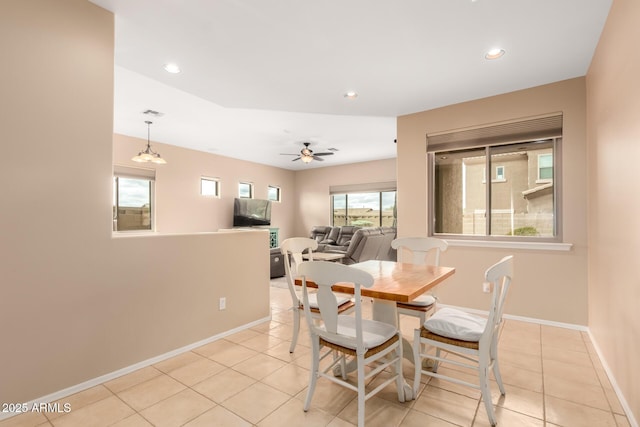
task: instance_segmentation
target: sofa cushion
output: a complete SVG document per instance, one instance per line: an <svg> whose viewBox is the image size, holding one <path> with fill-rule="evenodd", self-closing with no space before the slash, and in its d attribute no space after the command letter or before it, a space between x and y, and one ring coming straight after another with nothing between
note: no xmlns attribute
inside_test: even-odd
<svg viewBox="0 0 640 427"><path fill-rule="evenodd" d="M336 245L341 246L348 246L350 243L356 231L362 227L356 226L340 226L339 234L336 240Z"/></svg>

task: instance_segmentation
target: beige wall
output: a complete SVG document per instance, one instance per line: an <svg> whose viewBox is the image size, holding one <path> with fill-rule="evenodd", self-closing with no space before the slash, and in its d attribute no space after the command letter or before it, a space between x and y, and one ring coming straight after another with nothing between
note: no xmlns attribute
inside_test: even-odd
<svg viewBox="0 0 640 427"><path fill-rule="evenodd" d="M640 252L640 203L637 196L640 192L640 169L638 165L640 150L640 54L636 41L640 40L640 3L636 0L615 0L587 76L587 105L589 153L589 261L588 273L589 283L589 327L598 347L615 378L637 422L640 421L640 330L640 275L638 271L638 256Z"/></svg>
<svg viewBox="0 0 640 427"><path fill-rule="evenodd" d="M3 327L0 354L0 402L27 402L266 317L269 313L268 233L262 232L112 238L113 42L113 15L85 0L3 0L0 4L0 49L3 65L0 81L0 143L3 149L0 158L0 200L12 209L4 210L0 224L0 323ZM217 311L218 297L227 296L227 311ZM171 162L172 151L162 151ZM252 268L246 268L246 259L252 260Z"/></svg>
<svg viewBox="0 0 640 427"><path fill-rule="evenodd" d="M4 326L0 356L0 402L21 402L43 396L269 315L266 233L210 233L191 235L111 238L112 161L125 164L143 142L113 135L113 15L84 0L3 0L0 4L0 49L3 53L0 113L0 180L0 197L6 205L22 207L4 211L0 227L0 324ZM638 79L640 60L634 41L639 39L640 5L632 0L616 0L586 80L577 79L398 118L398 145L399 231L401 235L426 235L427 192L425 134L557 111L565 113L563 226L565 241L575 245L569 253L522 250L451 248L442 261L458 268L455 278L438 292L447 303L484 309L486 302L479 292L481 274L486 266L507 253L516 253L516 280L507 308L507 313L583 325L588 324L636 419L640 418L639 360L640 356L639 277L634 268L639 248L638 202L628 196L639 179L635 160L640 136ZM164 201L193 184L191 195L180 200L194 210L188 222L173 207L165 205L159 229L187 232L229 227L226 184L219 205L193 197L198 188L190 179L202 174L278 185L281 178L285 202L272 213L284 237L307 234L312 225L330 223L329 185L396 180L396 163L394 159L291 173L242 162L226 168L228 159L157 144L169 162L159 174L159 195ZM218 312L215 307L220 296L227 296L228 311ZM69 205L82 207L74 217L66 210ZM254 259L253 269L243 268L245 259ZM183 177L169 185L173 173ZM248 301L241 298L248 293L257 297ZM139 268L148 263L156 270ZM587 271L589 299L587 318Z"/></svg>
<svg viewBox="0 0 640 427"><path fill-rule="evenodd" d="M308 236L312 227L316 225L331 225L331 208L329 188L333 186L396 181L396 159L381 160L305 170L296 172L295 182L297 206L295 226L295 236Z"/></svg>
<svg viewBox="0 0 640 427"><path fill-rule="evenodd" d="M213 231L232 227L233 199L238 196L238 185L240 181L254 183L254 198L266 199L268 185L281 187L282 203L272 203L272 226L280 228L281 239L291 236L293 229L293 217L296 205L294 172L287 170L159 143L152 141L152 148L160 153L167 161L167 165L141 164L144 168L156 169L156 230L160 232L190 232ZM146 140L138 139L116 134L114 135L113 154L114 164L132 167L142 167L139 163L129 160L146 145ZM218 178L221 184L221 199L200 196L200 180L202 176Z"/></svg>
<svg viewBox="0 0 640 427"><path fill-rule="evenodd" d="M506 308L508 314L579 325L587 325L587 242L585 96L585 78L576 78L571 80L404 116L398 118L398 230L400 236L427 235L427 181L426 134L441 132L558 112L564 113L562 177L563 181L563 215L564 241L573 245L571 252L564 252L518 249L451 247L443 256L442 262L456 267L456 275L437 291L445 303L484 310L488 307L487 295L480 292L484 269L507 254L515 254L516 279L512 288Z"/></svg>

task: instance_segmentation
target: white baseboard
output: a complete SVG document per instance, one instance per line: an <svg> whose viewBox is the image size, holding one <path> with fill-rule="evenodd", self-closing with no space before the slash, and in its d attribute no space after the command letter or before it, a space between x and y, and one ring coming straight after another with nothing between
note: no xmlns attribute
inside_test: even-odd
<svg viewBox="0 0 640 427"><path fill-rule="evenodd" d="M507 314L503 314L503 318L508 319L537 324L557 327L588 332L588 326L582 325L568 323L552 321L528 317L511 315ZM469 313L487 316L489 311L483 310L471 309L469 308L443 304L438 301L438 307L446 307L455 308Z"/></svg>
<svg viewBox="0 0 640 427"><path fill-rule="evenodd" d="M227 331L163 354L137 363L110 373L101 376L30 401L24 405L29 408L42 403L50 403L93 387L148 366L155 364L183 353L233 334L253 327L271 320L271 316L266 317ZM0 413L0 421L20 414L18 413L6 413Z"/></svg>
<svg viewBox="0 0 640 427"><path fill-rule="evenodd" d="M626 400L601 352L590 330L587 326L545 320L533 318L504 314L503 318L543 325L552 326L581 331L587 332L593 345L595 350L609 380L617 396L629 422L632 427L640 427L631 410ZM471 313L481 315L488 315L488 311L465 308L438 303L438 306L456 308Z"/></svg>
<svg viewBox="0 0 640 427"><path fill-rule="evenodd" d="M595 350L609 380L619 400L622 407L625 412L626 416L631 427L639 427L638 420L636 420L631 410L610 369L604 358L600 349L590 330L587 330L588 333Z"/></svg>

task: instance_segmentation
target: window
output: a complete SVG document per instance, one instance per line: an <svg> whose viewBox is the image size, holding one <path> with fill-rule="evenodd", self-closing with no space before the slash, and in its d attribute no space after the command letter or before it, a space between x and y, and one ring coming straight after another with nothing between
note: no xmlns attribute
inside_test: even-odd
<svg viewBox="0 0 640 427"><path fill-rule="evenodd" d="M496 174L492 176L492 182L500 181L504 181L506 180L505 175L504 166L496 166L495 173ZM486 184L486 168L483 167L482 176L482 182Z"/></svg>
<svg viewBox="0 0 640 427"><path fill-rule="evenodd" d="M239 198L253 198L253 184L244 182L240 182L238 187L239 193Z"/></svg>
<svg viewBox="0 0 640 427"><path fill-rule="evenodd" d="M282 201L281 200L281 189L278 187L269 185L268 188L268 200L278 202Z"/></svg>
<svg viewBox="0 0 640 427"><path fill-rule="evenodd" d="M133 168L116 166L114 167L113 188L113 231L154 230L154 194L155 174L155 170Z"/></svg>
<svg viewBox="0 0 640 427"><path fill-rule="evenodd" d="M200 191L201 195L206 196L218 198L220 197L220 184L219 179L202 177L201 180L201 187Z"/></svg>
<svg viewBox="0 0 640 427"><path fill-rule="evenodd" d="M546 154L540 154L538 157L538 181L551 181L553 177L553 155L550 153Z"/></svg>
<svg viewBox="0 0 640 427"><path fill-rule="evenodd" d="M396 227L396 190L388 191L336 194L332 194L332 226L349 225L367 227L385 226L392 227Z"/></svg>
<svg viewBox="0 0 640 427"><path fill-rule="evenodd" d="M510 134L502 129L483 129L481 135L491 134L491 137L479 138L480 133L453 142L459 135L450 132L444 139L428 136L430 208L429 234L449 238L499 240L561 241L560 223L560 165L562 116L546 117L554 122L546 129L536 131L535 127L529 127L526 140L522 135ZM555 137L537 138L535 133ZM485 176L486 171L493 171L492 176ZM515 128L520 130L527 125Z"/></svg>

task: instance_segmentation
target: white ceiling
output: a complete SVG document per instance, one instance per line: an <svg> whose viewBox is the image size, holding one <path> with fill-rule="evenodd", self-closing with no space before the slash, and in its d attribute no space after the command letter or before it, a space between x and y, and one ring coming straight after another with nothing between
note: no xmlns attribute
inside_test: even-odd
<svg viewBox="0 0 640 427"><path fill-rule="evenodd" d="M612 0L323 0L90 0L115 14L116 50L114 132L147 139L145 120L152 120L151 140L289 169L299 169L395 157L396 116L554 82L586 74ZM323 162L301 163L279 153L298 153L304 141L312 142L311 148L317 152L333 148L340 150ZM484 52L497 45L507 52L501 59L485 61ZM173 61L183 69L180 74L168 74L162 66ZM162 117L150 119L141 112L150 109L165 113ZM343 94L352 89L360 95L354 100L346 99Z"/></svg>

